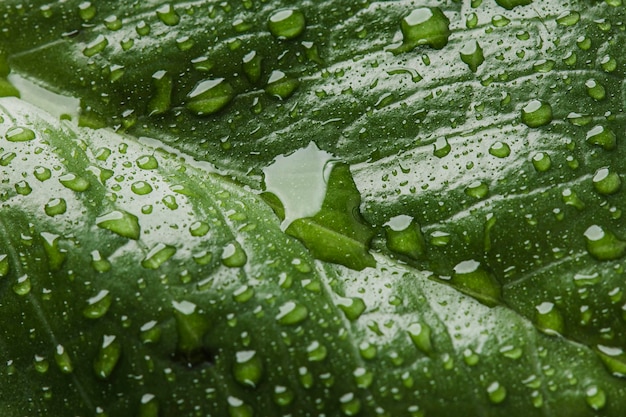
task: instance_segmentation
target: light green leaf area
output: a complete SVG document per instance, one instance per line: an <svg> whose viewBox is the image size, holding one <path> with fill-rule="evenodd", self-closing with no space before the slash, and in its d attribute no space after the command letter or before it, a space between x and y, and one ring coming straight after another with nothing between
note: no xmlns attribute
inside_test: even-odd
<svg viewBox="0 0 626 417"><path fill-rule="evenodd" d="M452 416L622 416L626 405L625 193L625 78L626 12L621 0L324 1L150 2L29 1L4 0L0 6L0 96L23 96L0 100L0 315L0 407L6 415L155 416ZM265 192L266 167L305 148L322 151L325 161L336 158L318 214L293 219L289 203ZM70 99L50 104L29 82L80 101L80 117ZM50 114L25 102L42 104Z"/></svg>

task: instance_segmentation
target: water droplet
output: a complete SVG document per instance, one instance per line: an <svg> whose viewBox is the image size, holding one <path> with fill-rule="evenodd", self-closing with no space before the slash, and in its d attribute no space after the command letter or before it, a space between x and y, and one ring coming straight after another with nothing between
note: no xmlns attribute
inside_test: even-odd
<svg viewBox="0 0 626 417"><path fill-rule="evenodd" d="M90 182L86 179L78 176L72 173L69 173L59 177L59 182L69 189L78 192L82 192L87 190L90 186Z"/></svg>
<svg viewBox="0 0 626 417"><path fill-rule="evenodd" d="M469 366L472 366L477 365L480 359L479 355L474 352L473 350L468 348L463 351L463 359L465 363Z"/></svg>
<svg viewBox="0 0 626 417"><path fill-rule="evenodd" d="M431 233L430 238L430 244L434 246L441 247L448 245L451 239L450 234L442 231L435 231Z"/></svg>
<svg viewBox="0 0 626 417"><path fill-rule="evenodd" d="M574 25L578 23L580 19L580 15L581 14L576 11L566 11L562 13L556 18L556 21L559 25L564 26L570 26Z"/></svg>
<svg viewBox="0 0 626 417"><path fill-rule="evenodd" d="M475 181L466 187L464 191L466 195L474 198L481 199L486 197L489 193L489 189L488 185L484 183L479 181Z"/></svg>
<svg viewBox="0 0 626 417"><path fill-rule="evenodd" d="M276 404L284 407L289 405L294 401L295 395L293 391L285 386L277 385L274 389L273 395L273 399Z"/></svg>
<svg viewBox="0 0 626 417"><path fill-rule="evenodd" d="M588 79L585 83L587 90L587 94L592 98L597 101L603 100L606 96L606 91L604 87L594 79Z"/></svg>
<svg viewBox="0 0 626 417"><path fill-rule="evenodd" d="M248 79L252 83L258 83L261 77L262 69L262 58L256 51L252 51L243 57L243 69Z"/></svg>
<svg viewBox="0 0 626 417"><path fill-rule="evenodd" d="M8 275L10 269L10 265L8 255L4 254L0 254L0 278L2 278Z"/></svg>
<svg viewBox="0 0 626 417"><path fill-rule="evenodd" d="M177 249L173 246L160 243L152 248L146 255L144 259L141 261L141 265L145 268L150 269L158 269L161 265L172 257L176 253Z"/></svg>
<svg viewBox="0 0 626 417"><path fill-rule="evenodd" d="M15 189L17 194L25 196L30 194L32 191L32 189L28 183L29 182L23 181L19 181L19 182L15 184Z"/></svg>
<svg viewBox="0 0 626 417"><path fill-rule="evenodd" d="M596 351L602 361L607 368L612 374L614 376L622 378L626 377L626 355L622 348L617 347L613 347L598 345Z"/></svg>
<svg viewBox="0 0 626 417"><path fill-rule="evenodd" d="M284 72L276 70L271 73L265 88L266 93L281 100L284 100L290 97L296 90L299 87L300 83L297 79L287 76Z"/></svg>
<svg viewBox="0 0 626 417"><path fill-rule="evenodd" d="M151 28L146 22L142 20L137 24L135 29L139 36L146 36L150 34Z"/></svg>
<svg viewBox="0 0 626 417"><path fill-rule="evenodd" d="M85 1L81 3L80 3L78 7L79 11L79 15L82 20L87 21L92 20L95 16L97 12L97 10L95 6L89 1Z"/></svg>
<svg viewBox="0 0 626 417"><path fill-rule="evenodd" d="M423 256L425 252L425 242L419 225L412 217L404 215L400 215L392 218L384 224L386 237L386 245L389 250L396 253L416 260Z"/></svg>
<svg viewBox="0 0 626 417"><path fill-rule="evenodd" d="M166 4L156 9L156 13L158 17L165 25L170 26L174 26L178 24L180 20L180 17L174 8L171 4Z"/></svg>
<svg viewBox="0 0 626 417"><path fill-rule="evenodd" d="M86 45L82 52L87 57L91 57L96 55L101 52L107 47L109 43L107 38L102 35L98 35L94 40Z"/></svg>
<svg viewBox="0 0 626 417"><path fill-rule="evenodd" d="M509 156L511 152L509 145L503 142L499 141L497 141L489 148L489 152L490 154L499 158L505 158Z"/></svg>
<svg viewBox="0 0 626 417"><path fill-rule="evenodd" d="M280 39L293 39L299 36L306 29L306 22L304 14L300 11L296 9L285 9L287 10L282 10L275 13L270 16L268 24L268 29L272 35Z"/></svg>
<svg viewBox="0 0 626 417"><path fill-rule="evenodd" d="M300 323L305 320L308 316L308 311L306 307L300 304L298 304L292 301L288 301L279 308L279 312L276 316L276 320L283 325L294 325Z"/></svg>
<svg viewBox="0 0 626 417"><path fill-rule="evenodd" d="M196 237L200 237L204 236L209 232L210 228L209 224L205 222L199 221L192 223L189 228L189 231L192 236Z"/></svg>
<svg viewBox="0 0 626 417"><path fill-rule="evenodd" d="M233 298L236 302L243 303L247 302L248 301L253 297L255 292L253 288L247 285L244 285L233 291Z"/></svg>
<svg viewBox="0 0 626 417"><path fill-rule="evenodd" d="M210 115L219 111L232 101L235 95L233 87L223 78L201 80L187 96L186 108L198 115Z"/></svg>
<svg viewBox="0 0 626 417"><path fill-rule="evenodd" d="M142 169L149 170L157 169L159 165L157 160L154 156L150 155L144 155L137 158L136 163L138 167Z"/></svg>
<svg viewBox="0 0 626 417"><path fill-rule="evenodd" d="M521 115L521 119L523 123L532 128L534 128L546 125L552 122L553 117L551 104L536 100L532 100L522 108Z"/></svg>
<svg viewBox="0 0 626 417"><path fill-rule="evenodd" d="M507 393L506 388L496 381L493 381L487 388L487 393L490 401L495 404L499 404L503 402L506 398Z"/></svg>
<svg viewBox="0 0 626 417"><path fill-rule="evenodd" d="M34 367L36 371L42 374L47 372L49 368L49 362L44 357L36 355L34 359Z"/></svg>
<svg viewBox="0 0 626 417"><path fill-rule="evenodd" d="M306 348L308 360L312 362L318 362L323 361L326 357L328 352L326 347L317 341L314 341Z"/></svg>
<svg viewBox="0 0 626 417"><path fill-rule="evenodd" d="M29 294L32 288L31 282L29 277L27 276L29 275L24 275L20 277L19 277L12 287L13 290L17 295L24 296Z"/></svg>
<svg viewBox="0 0 626 417"><path fill-rule="evenodd" d="M253 417L254 411L252 407L240 399L232 396L229 396L227 400L229 407L229 417Z"/></svg>
<svg viewBox="0 0 626 417"><path fill-rule="evenodd" d="M93 367L94 371L99 378L106 379L110 376L119 361L122 350L121 345L115 336L109 335L105 335L94 363Z"/></svg>
<svg viewBox="0 0 626 417"><path fill-rule="evenodd" d="M348 320L353 321L357 320L366 309L366 305L362 299L357 297L351 298L343 298L339 299L336 303L343 312Z"/></svg>
<svg viewBox="0 0 626 417"><path fill-rule="evenodd" d="M542 59L543 60L539 60L533 64L533 71L539 73L546 73L551 71L554 67L556 63L552 60L548 60Z"/></svg>
<svg viewBox="0 0 626 417"><path fill-rule="evenodd" d="M208 360L208 359L203 343L204 336L210 328L210 324L206 318L201 314L196 304L184 300L180 302L174 301L172 303L174 315L176 322L177 338L177 354L183 356L189 366ZM160 338L160 330L158 336Z"/></svg>
<svg viewBox="0 0 626 417"><path fill-rule="evenodd" d="M513 9L514 7L527 5L531 4L533 0L496 0L496 3L502 7L509 10Z"/></svg>
<svg viewBox="0 0 626 417"><path fill-rule="evenodd" d="M431 328L427 324L423 323L412 323L407 329L410 338L414 345L420 350L427 355L432 355L433 349L431 338Z"/></svg>
<svg viewBox="0 0 626 417"><path fill-rule="evenodd" d="M263 376L263 367L260 359L255 350L251 350L247 351L241 351L236 353L236 360L232 370L236 381L245 386L256 387Z"/></svg>
<svg viewBox="0 0 626 417"><path fill-rule="evenodd" d="M450 21L445 15L439 7L422 7L412 11L409 15L403 18L401 22L401 29L403 36L403 45L397 49L397 52L402 52L409 51L418 46L427 45L436 49L443 49L447 44L451 32L449 28Z"/></svg>
<svg viewBox="0 0 626 417"><path fill-rule="evenodd" d="M157 325L157 321L149 321L142 325L140 329L140 338L143 343L156 343L160 340L161 334L161 329Z"/></svg>
<svg viewBox="0 0 626 417"><path fill-rule="evenodd" d="M446 156L450 153L451 149L451 145L450 145L445 137L440 137L435 141L434 146L434 150L433 152L434 156L439 157L437 158L442 158Z"/></svg>
<svg viewBox="0 0 626 417"><path fill-rule="evenodd" d="M13 142L24 142L33 140L37 137L33 130L23 127L14 127L9 129L8 129L5 135L6 140Z"/></svg>
<svg viewBox="0 0 626 417"><path fill-rule="evenodd" d="M604 71L610 73L616 70L617 68L617 63L616 59L608 55L605 55L600 61L601 66Z"/></svg>
<svg viewBox="0 0 626 417"><path fill-rule="evenodd" d="M108 311L112 302L112 298L108 290L101 290L97 295L87 300L88 305L83 310L83 316L90 319L97 319L103 317Z"/></svg>
<svg viewBox="0 0 626 417"><path fill-rule="evenodd" d="M49 267L51 271L58 271L61 267L66 257L66 250L59 248L60 235L44 232L39 234L42 238L43 245L47 258Z"/></svg>
<svg viewBox="0 0 626 417"><path fill-rule="evenodd" d="M605 392L601 389L594 385L592 385L585 390L585 399L589 407L590 407L594 410L600 410L604 408L606 404L606 400L607 400Z"/></svg>
<svg viewBox="0 0 626 417"><path fill-rule="evenodd" d="M154 73L152 76L153 94L148 104L148 109L149 115L158 115L167 112L171 106L171 98L173 87L173 80L171 75L167 71L161 70Z"/></svg>
<svg viewBox="0 0 626 417"><path fill-rule="evenodd" d="M311 372L305 367L300 367L298 370L299 378L301 385L306 389L308 389L312 387L314 382L313 376Z"/></svg>
<svg viewBox="0 0 626 417"><path fill-rule="evenodd" d="M607 150L611 150L615 149L617 142L615 133L611 130L604 127L600 125L596 125L587 133L586 138L587 143L594 145L600 146Z"/></svg>
<svg viewBox="0 0 626 417"><path fill-rule="evenodd" d="M515 360L521 358L523 354L523 350L519 347L516 347L512 345L505 345L498 351L505 357Z"/></svg>
<svg viewBox="0 0 626 417"><path fill-rule="evenodd" d="M501 15L496 15L492 17L492 25L495 27L503 27L508 25L508 24L512 21L505 16Z"/></svg>
<svg viewBox="0 0 626 417"><path fill-rule="evenodd" d="M621 186L621 179L618 173L614 172L608 167L603 167L596 171L592 180L594 188L598 193L606 195L614 194L620 190Z"/></svg>
<svg viewBox="0 0 626 417"><path fill-rule="evenodd" d="M501 297L501 286L494 275L484 269L478 261L471 260L461 262L454 267L454 271L450 283L463 292L473 297L482 303L488 306L494 306L500 303Z"/></svg>
<svg viewBox="0 0 626 417"><path fill-rule="evenodd" d="M536 325L540 330L549 335L563 334L564 328L564 320L561 313L552 302L543 302L535 307L536 309Z"/></svg>
<svg viewBox="0 0 626 417"><path fill-rule="evenodd" d="M131 189L135 194L140 195L144 195L148 194L153 191L152 186L148 183L144 181L137 181L131 185Z"/></svg>
<svg viewBox="0 0 626 417"><path fill-rule="evenodd" d="M476 13L472 13L468 15L466 19L466 27L469 29L475 28L477 26L478 22L478 17Z"/></svg>
<svg viewBox="0 0 626 417"><path fill-rule="evenodd" d="M43 182L47 180L51 177L51 173L50 169L41 166L37 166L34 170L34 175L38 180Z"/></svg>
<svg viewBox="0 0 626 417"><path fill-rule="evenodd" d="M243 248L237 243L231 243L226 246L222 254L221 260L224 265L228 267L235 268L243 267L247 262L247 255Z"/></svg>
<svg viewBox="0 0 626 417"><path fill-rule="evenodd" d="M366 360L369 360L374 359L377 355L377 349L375 345L370 343L366 341L363 341L359 346L359 352L362 358Z"/></svg>
<svg viewBox="0 0 626 417"><path fill-rule="evenodd" d="M601 227L597 225L593 225L586 229L584 234L586 242L587 251L595 258L601 261L612 260L618 259L626 255L626 242L619 239L611 232L605 230Z"/></svg>
<svg viewBox="0 0 626 417"><path fill-rule="evenodd" d="M65 348L61 345L57 345L54 355L55 362L61 372L65 374L69 374L73 372L73 365L70 357L68 353Z"/></svg>
<svg viewBox="0 0 626 417"><path fill-rule="evenodd" d="M177 48L181 51L186 51L191 49L195 44L195 43L194 39L188 36L183 36L176 39L176 44Z"/></svg>
<svg viewBox="0 0 626 417"><path fill-rule="evenodd" d="M96 219L96 224L99 228L105 229L124 237L135 240L139 239L140 233L140 228L138 218L134 215L124 211L118 211L116 210L98 217Z"/></svg>
<svg viewBox="0 0 626 417"><path fill-rule="evenodd" d="M138 417L159 417L159 405L154 394L144 394L141 399L141 403L140 405Z"/></svg>
<svg viewBox="0 0 626 417"><path fill-rule="evenodd" d="M53 216L60 215L65 213L67 208L66 202L64 199L54 198L49 200L44 207L45 213L49 216Z"/></svg>
<svg viewBox="0 0 626 417"><path fill-rule="evenodd" d="M551 168L551 159L548 153L539 152L532 157L532 163L534 167L537 172L544 172Z"/></svg>
<svg viewBox="0 0 626 417"><path fill-rule="evenodd" d="M364 389L369 388L373 381L374 376L372 372L362 367L358 367L353 373L353 376L356 384L359 388Z"/></svg>
<svg viewBox="0 0 626 417"><path fill-rule="evenodd" d="M347 393L340 397L339 401L340 403L340 408L343 414L347 416L354 416L360 413L361 407L361 403L360 399L355 396L354 393Z"/></svg>

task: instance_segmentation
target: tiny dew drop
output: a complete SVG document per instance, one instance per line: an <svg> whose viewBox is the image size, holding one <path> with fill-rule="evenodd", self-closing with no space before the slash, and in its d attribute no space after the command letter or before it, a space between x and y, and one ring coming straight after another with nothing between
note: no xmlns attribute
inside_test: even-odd
<svg viewBox="0 0 626 417"><path fill-rule="evenodd" d="M521 115L521 119L523 123L532 128L543 126L552 122L553 117L551 104L536 100L532 100L522 108Z"/></svg>
<svg viewBox="0 0 626 417"><path fill-rule="evenodd" d="M136 161L137 166L142 169L149 170L157 169L159 165L157 160L154 156L150 155L144 155L139 157Z"/></svg>
<svg viewBox="0 0 626 417"><path fill-rule="evenodd" d="M295 397L294 392L290 389L286 387L281 385L274 386L273 397L274 403L280 406L284 407L290 405L293 401Z"/></svg>
<svg viewBox="0 0 626 417"><path fill-rule="evenodd" d="M28 128L22 127L14 127L9 129L8 129L5 135L6 140L13 142L24 142L33 140L37 137L34 131Z"/></svg>
<svg viewBox="0 0 626 417"><path fill-rule="evenodd" d="M122 350L120 342L117 340L116 336L110 335L105 335L96 358L93 365L93 368L98 378L103 379L109 378L119 361Z"/></svg>
<svg viewBox="0 0 626 417"><path fill-rule="evenodd" d="M72 173L69 173L64 175L59 178L59 182L69 189L77 192L81 192L85 191L90 187L90 183L88 180L78 176Z"/></svg>
<svg viewBox="0 0 626 417"><path fill-rule="evenodd" d="M478 68L485 60L483 50L479 43L475 40L467 42L463 47L460 52L460 56L462 61L469 67L472 72L476 72Z"/></svg>
<svg viewBox="0 0 626 417"><path fill-rule="evenodd" d="M236 381L245 386L256 387L260 381L263 375L263 368L262 363L256 351L252 350L247 351L241 351L236 353L236 359L233 368L233 374Z"/></svg>
<svg viewBox="0 0 626 417"><path fill-rule="evenodd" d="M180 20L180 17L174 8L171 4L166 4L156 9L156 13L159 19L163 23L168 26L174 26L178 24Z"/></svg>
<svg viewBox="0 0 626 417"><path fill-rule="evenodd" d="M224 265L228 267L235 268L243 267L247 262L247 255L243 248L237 243L231 243L226 246L223 251L222 255L221 260Z"/></svg>
<svg viewBox="0 0 626 417"><path fill-rule="evenodd" d="M490 154L499 158L505 158L509 156L511 152L509 145L505 142L497 141L489 148L489 152Z"/></svg>
<svg viewBox="0 0 626 417"><path fill-rule="evenodd" d="M30 279L27 274L19 277L12 287L14 293L20 296L25 296L29 294L32 288Z"/></svg>
<svg viewBox="0 0 626 417"><path fill-rule="evenodd" d="M69 374L73 372L73 365L70 357L63 345L58 344L55 350L54 359L56 364L61 372L65 374Z"/></svg>
<svg viewBox="0 0 626 417"><path fill-rule="evenodd" d="M293 301L288 301L279 308L279 312L276 316L277 323L284 325L294 325L300 323L305 320L308 316L308 309L304 306Z"/></svg>
<svg viewBox="0 0 626 417"><path fill-rule="evenodd" d="M449 37L451 33L449 26L450 22L440 8L436 7L422 7L414 10L401 20L401 29L403 36L403 44L395 51L400 52L410 51L418 46L427 45L436 49L442 49L447 45Z"/></svg>
<svg viewBox="0 0 626 417"><path fill-rule="evenodd" d="M598 411L604 408L607 400L606 395L604 391L598 387L593 385L586 388L585 393L585 399L588 406L594 410Z"/></svg>
<svg viewBox="0 0 626 417"><path fill-rule="evenodd" d="M487 393L490 401L494 404L499 404L503 402L506 398L507 393L506 388L496 381L493 381L487 388Z"/></svg>
<svg viewBox="0 0 626 417"><path fill-rule="evenodd" d="M549 335L563 334L564 329L564 319L561 313L552 302L544 302L536 306L536 325L540 330Z"/></svg>
<svg viewBox="0 0 626 417"><path fill-rule="evenodd" d="M284 100L290 97L296 90L299 87L300 83L297 79L287 76L284 72L276 70L271 73L265 88L266 93L281 100Z"/></svg>
<svg viewBox="0 0 626 417"><path fill-rule="evenodd" d="M358 415L362 407L361 400L354 395L354 393L348 393L339 398L340 408L343 414L347 416L353 416Z"/></svg>
<svg viewBox="0 0 626 417"><path fill-rule="evenodd" d="M90 319L97 319L103 317L108 311L111 305L112 298L108 290L101 290L97 295L87 300L87 306L83 310L83 316Z"/></svg>
<svg viewBox="0 0 626 417"><path fill-rule="evenodd" d="M235 95L233 87L223 78L201 80L187 96L186 108L197 115L201 116L214 114L222 109L231 102Z"/></svg>
<svg viewBox="0 0 626 417"><path fill-rule="evenodd" d="M293 39L299 36L306 29L306 22L304 14L299 9L285 9L287 10L282 10L275 13L270 16L268 24L268 29L272 35L280 39Z"/></svg>
<svg viewBox="0 0 626 417"><path fill-rule="evenodd" d="M549 154L543 152L539 152L532 157L532 163L534 167L537 172L544 172L550 169L551 165L551 159Z"/></svg>
<svg viewBox="0 0 626 417"><path fill-rule="evenodd" d="M141 264L144 268L156 270L164 263L168 260L176 253L177 249L173 246L160 243L152 248L141 262Z"/></svg>
<svg viewBox="0 0 626 417"><path fill-rule="evenodd" d="M611 232L605 230L601 227L597 225L592 225L585 231L584 236L586 240L586 247L589 254L600 261L615 260L622 258L626 253L626 242L621 240Z"/></svg>
<svg viewBox="0 0 626 417"><path fill-rule="evenodd" d="M617 193L621 187L621 179L618 173L614 172L608 167L603 167L596 171L592 179L595 190L600 194L609 195Z"/></svg>
<svg viewBox="0 0 626 417"><path fill-rule="evenodd" d="M416 347L426 355L431 355L433 352L433 348L431 338L431 328L427 324L419 322L421 323L412 323L407 329L407 331L411 340Z"/></svg>

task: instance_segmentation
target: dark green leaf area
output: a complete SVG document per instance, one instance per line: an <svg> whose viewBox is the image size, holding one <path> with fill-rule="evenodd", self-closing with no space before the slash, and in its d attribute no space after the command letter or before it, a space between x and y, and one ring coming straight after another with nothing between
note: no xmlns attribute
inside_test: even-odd
<svg viewBox="0 0 626 417"><path fill-rule="evenodd" d="M315 216L297 219L286 229L286 233L291 235L302 241L314 257L321 260L341 264L353 269L362 270L367 267L375 267L375 261L372 255L368 252L370 243L374 235L374 230L364 220L359 210L361 199L360 194L355 185L348 165L341 163L337 163L333 167L329 176L326 194L321 209Z"/></svg>

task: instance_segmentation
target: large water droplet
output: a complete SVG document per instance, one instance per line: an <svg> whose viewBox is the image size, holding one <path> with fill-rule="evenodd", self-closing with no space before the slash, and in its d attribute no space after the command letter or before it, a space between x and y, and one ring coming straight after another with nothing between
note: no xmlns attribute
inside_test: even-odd
<svg viewBox="0 0 626 417"><path fill-rule="evenodd" d="M171 103L171 98L173 87L173 78L167 71L161 70L154 73L152 77L153 90L154 92L148 104L148 109L149 115L157 115L165 113L170 109Z"/></svg>
<svg viewBox="0 0 626 417"><path fill-rule="evenodd" d="M176 253L177 249L173 246L160 243L152 248L146 255L145 258L141 261L141 265L145 268L150 269L157 269L164 263L168 260Z"/></svg>
<svg viewBox="0 0 626 417"><path fill-rule="evenodd" d="M112 373L119 361L122 350L120 342L117 340L116 336L109 335L105 335L94 363L93 368L97 376L102 379L107 379Z"/></svg>
<svg viewBox="0 0 626 417"><path fill-rule="evenodd" d="M427 355L432 355L433 349L431 338L431 329L426 323L412 323L407 329L410 338L414 345L420 350Z"/></svg>
<svg viewBox="0 0 626 417"><path fill-rule="evenodd" d="M527 5L531 4L533 0L496 0L496 3L502 7L509 10L513 9L514 7Z"/></svg>
<svg viewBox="0 0 626 417"><path fill-rule="evenodd" d="M592 225L586 230L584 234L586 242L587 251L595 258L601 261L614 260L621 258L626 254L626 242L621 240L611 232L604 229L600 226L596 225Z"/></svg>
<svg viewBox="0 0 626 417"><path fill-rule="evenodd" d="M589 407L596 411L603 409L606 405L607 398L605 392L597 386L593 385L585 389L585 399Z"/></svg>
<svg viewBox="0 0 626 417"><path fill-rule="evenodd" d="M59 177L59 182L69 189L78 192L82 192L87 190L90 186L90 182L86 179L78 176L72 173L69 173Z"/></svg>
<svg viewBox="0 0 626 417"><path fill-rule="evenodd" d="M174 26L178 24L180 20L180 17L174 8L171 4L165 4L157 9L156 12L158 17L165 25L170 26Z"/></svg>
<svg viewBox="0 0 626 417"><path fill-rule="evenodd" d="M487 388L487 392L489 399L492 403L497 404L502 403L506 398L507 393L506 388L496 381L493 381Z"/></svg>
<svg viewBox="0 0 626 417"><path fill-rule="evenodd" d="M462 261L454 267L454 272L450 281L451 284L461 291L475 298L484 304L490 306L494 306L500 303L501 297L501 286L496 277L481 266L480 262L474 260Z"/></svg>
<svg viewBox="0 0 626 417"><path fill-rule="evenodd" d="M450 21L445 15L439 7L423 7L414 10L407 16L402 19L401 24L401 29L403 36L403 43L398 52L408 51L420 45L427 45L437 49L441 49L447 45L451 32L449 28Z"/></svg>
<svg viewBox="0 0 626 417"><path fill-rule="evenodd" d="M305 320L308 316L308 310L305 306L296 303L292 301L288 301L279 308L279 312L276 316L276 320L281 324L286 325L294 325L300 323Z"/></svg>
<svg viewBox="0 0 626 417"><path fill-rule="evenodd" d="M191 302L184 300L180 302L173 301L172 305L176 322L177 338L177 354L182 355L189 366L200 363L210 359L205 351L203 341L204 336L209 329L210 325L206 318L202 316L198 310L197 305Z"/></svg>
<svg viewBox="0 0 626 417"><path fill-rule="evenodd" d="M59 235L45 232L42 232L41 234L44 249L47 256L48 261L48 265L51 271L58 271L61 267L66 257L66 250L59 248L60 237Z"/></svg>
<svg viewBox="0 0 626 417"><path fill-rule="evenodd" d="M140 404L138 417L159 417L159 405L156 399L155 395L147 393L143 395L141 399L141 404Z"/></svg>
<svg viewBox="0 0 626 417"><path fill-rule="evenodd" d="M550 335L563 334L564 328L564 319L561 313L552 302L544 302L536 306L536 326L545 333Z"/></svg>
<svg viewBox="0 0 626 417"><path fill-rule="evenodd" d="M343 311L346 316L347 320L353 321L357 320L366 309L365 302L361 298L355 297L353 298L343 298L337 301L338 307Z"/></svg>
<svg viewBox="0 0 626 417"><path fill-rule="evenodd" d="M87 57L91 57L103 51L108 45L108 39L102 35L98 35L94 40L86 45L82 52Z"/></svg>
<svg viewBox="0 0 626 417"><path fill-rule="evenodd" d="M187 98L186 108L200 116L213 114L221 110L234 98L235 94L233 87L223 78L201 80L188 95Z"/></svg>
<svg viewBox="0 0 626 417"><path fill-rule="evenodd" d="M108 290L101 290L96 296L92 297L87 300L88 305L83 310L83 316L87 318L94 319L100 318L106 314L109 309L112 302L112 298Z"/></svg>
<svg viewBox="0 0 626 417"><path fill-rule="evenodd" d="M565 26L570 26L574 25L579 22L580 18L580 14L576 11L566 11L562 13L556 18L556 22L560 25Z"/></svg>
<svg viewBox="0 0 626 417"><path fill-rule="evenodd" d="M9 141L14 142L24 142L33 140L37 137L33 130L23 127L14 127L7 130L5 134L5 138Z"/></svg>
<svg viewBox="0 0 626 417"><path fill-rule="evenodd" d="M460 52L460 56L462 61L469 67L472 72L476 72L478 67L484 62L484 56L483 49L477 41L473 40L467 42L463 47Z"/></svg>
<svg viewBox="0 0 626 417"><path fill-rule="evenodd" d="M63 345L57 345L54 355L55 362L59 369L62 373L69 374L73 372L73 365L70 357Z"/></svg>
<svg viewBox="0 0 626 417"><path fill-rule="evenodd" d="M260 81L262 70L262 58L256 51L252 51L243 57L243 69L248 79L252 83L256 83Z"/></svg>
<svg viewBox="0 0 626 417"><path fill-rule="evenodd" d="M419 225L412 217L404 215L400 215L392 218L385 224L386 244L387 248L393 252L416 260L423 256L425 252L425 242Z"/></svg>
<svg viewBox="0 0 626 417"><path fill-rule="evenodd" d="M239 244L235 242L227 245L224 249L222 255L221 260L224 265L228 267L235 268L243 267L247 262L247 255L243 248Z"/></svg>
<svg viewBox="0 0 626 417"><path fill-rule="evenodd" d="M49 216L53 216L60 215L65 213L67 209L66 201L61 198L53 198L47 202L44 208L45 213Z"/></svg>
<svg viewBox="0 0 626 417"><path fill-rule="evenodd" d="M29 294L32 288L31 280L27 275L23 275L18 278L12 287L12 288L16 295L24 296Z"/></svg>
<svg viewBox="0 0 626 417"><path fill-rule="evenodd" d="M354 416L358 415L362 407L361 400L352 393L348 393L342 396L341 396L339 400L340 404L340 408L343 414L347 416Z"/></svg>
<svg viewBox="0 0 626 417"><path fill-rule="evenodd" d="M611 130L604 127L600 125L596 125L587 133L586 138L587 143L594 145L600 146L607 150L612 150L616 148L617 141L615 133Z"/></svg>
<svg viewBox="0 0 626 417"><path fill-rule="evenodd" d="M626 354L622 348L605 346L603 345L598 345L596 350L600 358L603 362L607 368L614 376L622 378L626 377Z"/></svg>
<svg viewBox="0 0 626 417"><path fill-rule="evenodd" d="M306 27L306 22L304 14L300 11L296 9L285 9L287 10L282 10L275 13L270 16L268 24L268 28L271 34L280 39L293 39L299 36L303 32Z"/></svg>
<svg viewBox="0 0 626 417"><path fill-rule="evenodd" d="M263 365L256 351L252 350L248 351L241 351L236 353L236 360L233 369L233 374L236 381L245 386L256 387L263 376Z"/></svg>
<svg viewBox="0 0 626 417"><path fill-rule="evenodd" d="M621 186L621 179L618 173L614 172L608 167L604 167L598 170L597 170L593 178L593 183L594 187L598 193L606 195L614 194L620 190Z"/></svg>
<svg viewBox="0 0 626 417"><path fill-rule="evenodd" d="M537 100L532 100L522 108L521 115L521 119L523 123L532 128L534 128L546 125L552 122L553 119L552 106L548 103Z"/></svg>
<svg viewBox="0 0 626 417"><path fill-rule="evenodd" d="M280 406L286 406L290 405L293 401L295 397L294 392L290 389L286 387L281 385L277 385L274 389L273 395L273 399L276 404Z"/></svg>
<svg viewBox="0 0 626 417"><path fill-rule="evenodd" d="M265 90L268 94L281 100L284 100L290 97L296 90L299 87L300 83L297 79L287 76L284 72L276 70L272 72L268 80Z"/></svg>
<svg viewBox="0 0 626 417"><path fill-rule="evenodd" d="M232 396L229 396L227 400L228 404L229 414L230 417L254 417L254 411L252 407L240 399Z"/></svg>
<svg viewBox="0 0 626 417"><path fill-rule="evenodd" d="M140 228L138 218L134 215L124 211L118 211L116 210L98 217L96 219L96 225L101 228L108 230L121 236L136 240L140 237Z"/></svg>

